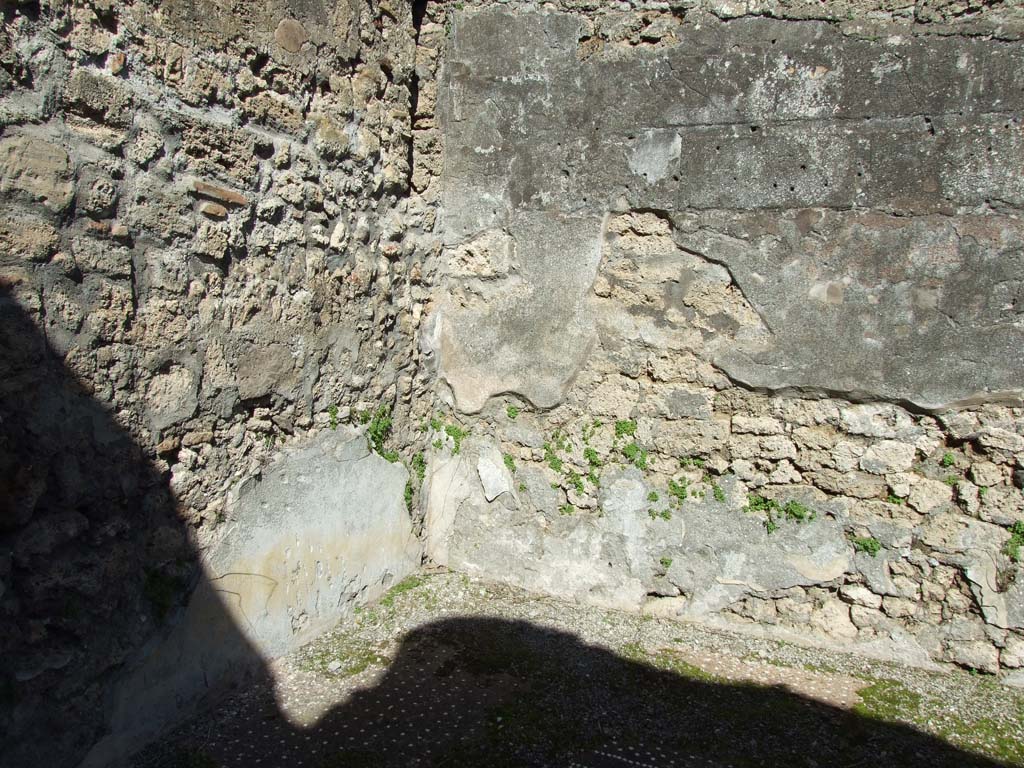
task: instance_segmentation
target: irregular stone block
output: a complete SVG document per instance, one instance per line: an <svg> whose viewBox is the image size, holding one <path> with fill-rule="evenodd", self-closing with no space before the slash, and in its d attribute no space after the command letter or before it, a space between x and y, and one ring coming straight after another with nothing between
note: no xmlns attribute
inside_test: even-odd
<svg viewBox="0 0 1024 768"><path fill-rule="evenodd" d="M297 648L350 615L354 607L376 598L419 566L420 551L403 498L407 473L400 463L390 463L370 451L363 436L353 429L343 427L322 432L308 444L288 451L258 479L252 478L236 487L226 513L225 533L204 557L204 577L184 610L172 617L169 628L131 660L114 689L109 716L110 733L93 748L83 765L102 767L188 714L200 699L244 671Z"/></svg>

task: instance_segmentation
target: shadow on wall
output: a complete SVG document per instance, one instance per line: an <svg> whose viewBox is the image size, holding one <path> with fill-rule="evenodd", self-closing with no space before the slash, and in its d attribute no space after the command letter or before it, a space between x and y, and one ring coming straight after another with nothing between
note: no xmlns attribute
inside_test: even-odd
<svg viewBox="0 0 1024 768"><path fill-rule="evenodd" d="M917 766L961 768L998 765L908 727L881 722L774 687L718 683L695 676L680 662L673 672L628 659L580 642L576 637L523 622L469 617L441 620L412 631L403 640L394 661L373 686L356 692L345 705L333 709L308 730L294 728L282 717L269 688L238 701L176 735L175 739L139 757L138 768L305 766L316 768L362 768L372 766L575 766L590 768L623 768L627 766Z"/></svg>
<svg viewBox="0 0 1024 768"><path fill-rule="evenodd" d="M197 554L165 477L104 406L82 388L37 327L37 321L0 284L0 767L76 766L98 741L105 745L93 758L97 765L187 711L197 691L207 690L219 680L237 680L242 671L266 678L262 661L220 602L199 568ZM157 679L162 671L177 670L175 685L147 689L136 682L133 700L113 696L117 682L131 678L142 648ZM190 595L209 597L184 621L183 601ZM160 657L160 641L176 633L180 642L164 646ZM105 741L112 722L117 735Z"/></svg>

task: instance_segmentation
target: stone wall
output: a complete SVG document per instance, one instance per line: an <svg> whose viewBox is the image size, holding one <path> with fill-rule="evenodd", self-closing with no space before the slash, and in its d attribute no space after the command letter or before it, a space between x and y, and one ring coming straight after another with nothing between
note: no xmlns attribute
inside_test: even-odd
<svg viewBox="0 0 1024 768"><path fill-rule="evenodd" d="M446 287L423 332L437 359L444 412L435 419L427 498L427 552L443 564L557 595L702 621L752 624L802 638L847 641L866 651L1017 675L1024 664L1024 591L1018 546L1024 539L1024 344L1022 262L1024 55L1021 10L1008 4L693 4L475 3L452 15L440 81L444 155L439 284Z"/></svg>
<svg viewBox="0 0 1024 768"><path fill-rule="evenodd" d="M5 765L73 765L104 733L150 729L217 682L218 672L291 648L398 580L419 561L398 529L411 529L405 470L344 457L311 463L312 482L271 463L359 428L390 461L412 459L411 411L429 411L428 381L418 362L416 328L425 297L419 238L432 224L428 206L410 193L412 120L416 101L416 26L407 1L146 2L31 0L4 4L0 49L0 655L0 720ZM272 602L282 616L243 610L260 604L257 586L223 585L237 569L241 536L249 562L270 555L285 531L294 538L287 585ZM355 532L380 534L380 548L345 549ZM180 636L204 623L221 633L204 647L200 635ZM139 697L156 678L165 688L162 702ZM186 598L211 591L217 598L185 611ZM355 509L370 476L378 483L370 501ZM280 578L276 559L258 577Z"/></svg>
<svg viewBox="0 0 1024 768"><path fill-rule="evenodd" d="M1011 674L1024 667L1024 602L1016 552L1024 538L1022 261L1024 16L1017 4L987 0L668 2L658 0L242 2L31 0L4 5L0 55L0 722L10 765L102 764L177 717L219 681L309 638L415 566L421 536L433 561L569 598L857 643L864 650Z"/></svg>

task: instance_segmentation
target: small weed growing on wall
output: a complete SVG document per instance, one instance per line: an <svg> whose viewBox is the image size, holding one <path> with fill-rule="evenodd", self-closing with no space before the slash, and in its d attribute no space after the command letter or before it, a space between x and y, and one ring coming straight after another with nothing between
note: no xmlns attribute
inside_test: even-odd
<svg viewBox="0 0 1024 768"><path fill-rule="evenodd" d="M584 449L583 455L590 467L597 468L601 466L601 462L597 453L596 450L589 446Z"/></svg>
<svg viewBox="0 0 1024 768"><path fill-rule="evenodd" d="M442 431L443 427L443 421L436 415L430 419L429 424L430 427L433 431L438 432Z"/></svg>
<svg viewBox="0 0 1024 768"><path fill-rule="evenodd" d="M555 453L555 450L550 443L546 442L543 444L544 456L544 460L549 466L553 470L560 473L562 471L564 464L563 460Z"/></svg>
<svg viewBox="0 0 1024 768"><path fill-rule="evenodd" d="M679 460L679 464L680 468L688 468L692 467L697 468L703 468L705 465L705 461L700 458L687 457Z"/></svg>
<svg viewBox="0 0 1024 768"><path fill-rule="evenodd" d="M877 538L871 537L855 537L852 541L855 551L866 553L872 557L876 557L881 549L881 544Z"/></svg>
<svg viewBox="0 0 1024 768"><path fill-rule="evenodd" d="M511 420L515 420L520 413L520 409L517 407L512 405L508 405L506 410L507 417Z"/></svg>
<svg viewBox="0 0 1024 768"><path fill-rule="evenodd" d="M639 469L643 470L647 469L648 452L640 447L636 442L631 442L622 449L623 455Z"/></svg>
<svg viewBox="0 0 1024 768"><path fill-rule="evenodd" d="M1021 562L1021 551L1024 546L1024 521L1017 520L1013 524L1009 530L1011 537L1004 545L1003 551L1013 562Z"/></svg>
<svg viewBox="0 0 1024 768"><path fill-rule="evenodd" d="M634 436L637 428L637 424L635 420L617 420L615 423L615 437L617 438Z"/></svg>
<svg viewBox="0 0 1024 768"><path fill-rule="evenodd" d="M944 478L943 482L950 486L955 488L959 483L959 478L954 475L949 475Z"/></svg>
<svg viewBox="0 0 1024 768"><path fill-rule="evenodd" d="M726 495L723 489L716 483L712 488L713 496L715 500L720 503L724 503L726 500Z"/></svg>
<svg viewBox="0 0 1024 768"><path fill-rule="evenodd" d="M425 476L426 460L424 453L421 451L413 456L411 464L412 464L412 468L419 482L422 483Z"/></svg>
<svg viewBox="0 0 1024 768"><path fill-rule="evenodd" d="M817 517L815 512L799 502L794 500L791 500L784 505L783 509L786 519L793 520L799 523L806 521L812 521Z"/></svg>
<svg viewBox="0 0 1024 768"><path fill-rule="evenodd" d="M659 563L666 572L671 566L673 562L672 558L666 557L660 557Z"/></svg>
<svg viewBox="0 0 1024 768"><path fill-rule="evenodd" d="M443 446L443 442L440 438L433 440L432 445L435 449L440 450Z"/></svg>
<svg viewBox="0 0 1024 768"><path fill-rule="evenodd" d="M453 439L453 445L452 454L457 456L460 452L463 439L469 435L469 431L463 429L457 425L447 425L444 430L447 435Z"/></svg>
<svg viewBox="0 0 1024 768"><path fill-rule="evenodd" d="M338 414L339 410L337 405L333 404L327 407L327 412L329 419L329 428L336 431L338 424Z"/></svg>
<svg viewBox="0 0 1024 768"><path fill-rule="evenodd" d="M381 404L372 414L363 411L360 415L360 423L369 424L367 435L374 450L380 454L384 454L384 443L391 433L392 427L391 407L387 404Z"/></svg>
<svg viewBox="0 0 1024 768"><path fill-rule="evenodd" d="M516 471L516 467L514 459L510 454L506 453L503 456L503 461L506 467L509 471L514 473Z"/></svg>
<svg viewBox="0 0 1024 768"><path fill-rule="evenodd" d="M655 502L659 501L659 494L653 490L649 492L647 497L648 501Z"/></svg>
<svg viewBox="0 0 1024 768"><path fill-rule="evenodd" d="M575 489L578 494L582 495L585 491L583 481L581 477L577 472L570 470L565 474L570 485Z"/></svg>
<svg viewBox="0 0 1024 768"><path fill-rule="evenodd" d="M570 516L574 514L575 510L572 504L567 503L559 506L559 514L566 516Z"/></svg>
<svg viewBox="0 0 1024 768"><path fill-rule="evenodd" d="M600 420L595 419L588 425L584 425L582 428L582 437L585 445L589 445L590 441L597 429L604 425Z"/></svg>
<svg viewBox="0 0 1024 768"><path fill-rule="evenodd" d="M658 510L652 509L648 510L648 514L651 519L654 520L659 518L668 521L672 519L672 513L670 509L666 508L667 509Z"/></svg>
<svg viewBox="0 0 1024 768"><path fill-rule="evenodd" d="M676 507L681 507L687 496L688 490L688 482L684 477L679 480L669 480L668 487L668 492Z"/></svg>
<svg viewBox="0 0 1024 768"><path fill-rule="evenodd" d="M157 569L146 569L143 587L143 593L151 604L158 619L162 622L175 604L184 585L178 579L168 575Z"/></svg>
<svg viewBox="0 0 1024 768"><path fill-rule="evenodd" d="M905 499L904 499L891 493L887 496L886 502L893 504L902 505L905 503Z"/></svg>
<svg viewBox="0 0 1024 768"><path fill-rule="evenodd" d="M412 512L413 492L414 494L413 486L411 481L407 481L404 490L404 498L406 507L408 511Z"/></svg>
<svg viewBox="0 0 1024 768"><path fill-rule="evenodd" d="M956 460L954 454L950 452L945 452L940 461L940 466L944 468L948 468L954 465Z"/></svg>

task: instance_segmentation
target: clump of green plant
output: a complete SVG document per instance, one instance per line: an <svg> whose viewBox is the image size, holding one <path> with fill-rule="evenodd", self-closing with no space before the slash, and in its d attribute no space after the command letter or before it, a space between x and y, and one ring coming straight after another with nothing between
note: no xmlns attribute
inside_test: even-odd
<svg viewBox="0 0 1024 768"><path fill-rule="evenodd" d="M400 460L400 456L398 452L394 450L389 449L382 452L381 455L384 459L391 463L396 463Z"/></svg>
<svg viewBox="0 0 1024 768"><path fill-rule="evenodd" d="M568 503L565 503L559 507L559 513L564 516L570 516L574 514L575 510L574 506Z"/></svg>
<svg viewBox="0 0 1024 768"><path fill-rule="evenodd" d="M181 580L158 569L152 568L146 568L143 586L143 593L152 606L159 621L163 621L176 603L184 586Z"/></svg>
<svg viewBox="0 0 1024 768"><path fill-rule="evenodd" d="M951 452L945 452L941 458L939 463L941 467L946 468L952 467L956 463L956 459L955 455Z"/></svg>
<svg viewBox="0 0 1024 768"><path fill-rule="evenodd" d="M514 473L516 471L516 467L514 458L508 453L503 453L503 460L504 464L509 471Z"/></svg>
<svg viewBox="0 0 1024 768"><path fill-rule="evenodd" d="M953 475L949 475L944 478L943 482L951 487L955 487L959 484L960 480L957 476Z"/></svg>
<svg viewBox="0 0 1024 768"><path fill-rule="evenodd" d="M590 441L597 429L604 425L599 419L595 419L588 425L585 424L582 428L582 436L584 445L589 445Z"/></svg>
<svg viewBox="0 0 1024 768"><path fill-rule="evenodd" d="M660 557L659 563L666 572L671 566L673 562L672 558L666 556Z"/></svg>
<svg viewBox="0 0 1024 768"><path fill-rule="evenodd" d="M777 501L762 496L758 494L748 494L747 510L755 512L762 512L766 515L763 524L766 531L769 535L775 532L779 527L778 523L775 517L776 514L782 513L782 508Z"/></svg>
<svg viewBox="0 0 1024 768"><path fill-rule="evenodd" d="M507 417L511 420L515 420L520 413L520 409L513 405L509 405L506 409L506 413Z"/></svg>
<svg viewBox="0 0 1024 768"><path fill-rule="evenodd" d="M404 498L406 507L409 512L412 512L414 488L411 481L407 481L404 490Z"/></svg>
<svg viewBox="0 0 1024 768"><path fill-rule="evenodd" d="M327 412L329 419L329 428L335 431L339 423L338 418L339 409L337 405L332 404L327 407Z"/></svg>
<svg viewBox="0 0 1024 768"><path fill-rule="evenodd" d="M382 403L373 413L366 411L360 413L359 417L361 424L368 424L367 436L374 450L379 454L384 455L384 443L391 433L393 423L391 413L391 405ZM397 453L394 459L388 459L392 461L397 460Z"/></svg>
<svg viewBox="0 0 1024 768"><path fill-rule="evenodd" d="M647 498L648 501L655 502L659 501L659 494L654 489L648 493Z"/></svg>
<svg viewBox="0 0 1024 768"><path fill-rule="evenodd" d="M1009 529L1010 535L1010 539L1004 544L1003 551L1013 562L1021 562L1021 551L1024 546L1024 521L1017 520L1013 524Z"/></svg>
<svg viewBox="0 0 1024 768"><path fill-rule="evenodd" d="M457 425L447 425L444 429L445 434L452 438L453 444L452 454L457 456L460 452L463 439L469 435L469 431L463 429Z"/></svg>
<svg viewBox="0 0 1024 768"><path fill-rule="evenodd" d="M724 503L726 500L726 495L724 491L718 484L714 484L712 487L713 496L715 500L720 503Z"/></svg>
<svg viewBox="0 0 1024 768"><path fill-rule="evenodd" d="M570 469L566 474L567 482L574 488L578 494L582 495L585 491L582 477L576 472Z"/></svg>
<svg viewBox="0 0 1024 768"><path fill-rule="evenodd" d="M670 509L666 508L659 511L652 508L648 510L648 514L651 519L654 520L659 518L668 521L672 519L672 513Z"/></svg>
<svg viewBox="0 0 1024 768"><path fill-rule="evenodd" d="M617 420L615 423L615 438L630 437L634 436L637 428L637 424L635 420L628 419L626 420Z"/></svg>
<svg viewBox="0 0 1024 768"><path fill-rule="evenodd" d="M790 500L784 505L783 509L786 519L793 520L799 523L806 521L813 521L816 517L816 513L796 500Z"/></svg>
<svg viewBox="0 0 1024 768"><path fill-rule="evenodd" d="M978 489L979 497L984 500L989 490L988 486L979 486Z"/></svg>
<svg viewBox="0 0 1024 768"><path fill-rule="evenodd" d="M905 499L896 495L892 493L889 493L886 500L889 503L894 504L901 505L905 504Z"/></svg>
<svg viewBox="0 0 1024 768"><path fill-rule="evenodd" d="M438 432L442 431L443 427L443 422L440 417L435 415L430 419L429 424L430 427L433 431Z"/></svg>
<svg viewBox="0 0 1024 768"><path fill-rule="evenodd" d="M668 482L668 493L677 507L681 507L687 496L688 490L688 481L684 478L680 478L678 481L673 479Z"/></svg>
<svg viewBox="0 0 1024 768"><path fill-rule="evenodd" d="M679 464L680 468L688 468L692 467L697 468L702 468L705 466L705 462L702 458L689 457L679 459Z"/></svg>
<svg viewBox="0 0 1024 768"><path fill-rule="evenodd" d="M594 468L598 468L601 466L601 462L597 453L596 450L591 447L587 446L584 450L583 454L590 467Z"/></svg>
<svg viewBox="0 0 1024 768"><path fill-rule="evenodd" d="M556 472L561 473L564 466L564 462L557 454L554 447L548 442L543 443L544 457L544 461L548 464L550 468Z"/></svg>
<svg viewBox="0 0 1024 768"><path fill-rule="evenodd" d="M414 455L411 462L412 468L419 482L422 483L425 477L426 463L425 454L421 451Z"/></svg>
<svg viewBox="0 0 1024 768"><path fill-rule="evenodd" d="M865 553L875 558L881 549L881 544L877 538L873 537L856 537L851 540L856 551Z"/></svg>
<svg viewBox="0 0 1024 768"><path fill-rule="evenodd" d="M642 448L634 441L625 446L622 450L623 455L637 468L643 470L647 469L648 451Z"/></svg>

